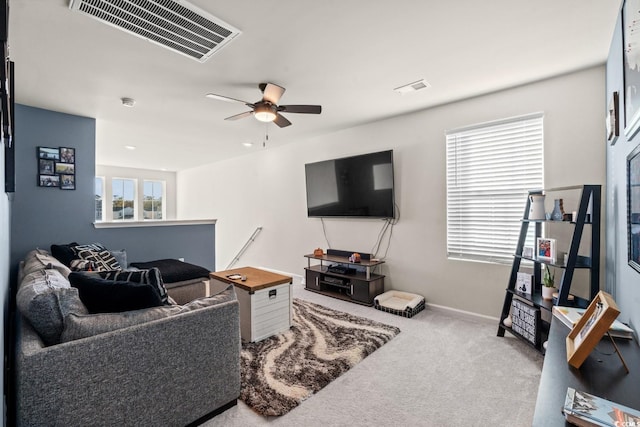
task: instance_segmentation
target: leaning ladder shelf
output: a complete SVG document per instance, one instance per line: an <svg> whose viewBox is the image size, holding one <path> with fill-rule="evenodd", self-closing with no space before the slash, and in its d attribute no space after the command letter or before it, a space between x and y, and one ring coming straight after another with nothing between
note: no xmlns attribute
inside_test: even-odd
<svg viewBox="0 0 640 427"><path fill-rule="evenodd" d="M518 241L500 318L497 335L502 338L506 330L529 344L544 354L543 344L548 335L549 323L538 316L535 333L538 339L532 341L528 340L503 323L504 319L509 317L514 295L534 310L546 310L550 316L554 304L563 306L572 305L586 307L599 291L600 261L601 188L600 184L575 186L529 191L529 195L534 195L575 191L581 191L575 222L528 219L531 205L530 197L528 197L523 217ZM542 226L545 222L556 223L562 222L574 227L568 252L566 264L563 260L551 261L538 259L537 257L524 257L523 253L529 225L535 224L535 237L542 237ZM558 296L552 301L542 299L541 267L546 265L562 269L562 276L558 285ZM573 302L569 301L570 289L576 269L589 269L589 298L582 298L575 296ZM533 262L533 287L531 296L520 292L516 289L517 274L523 260ZM578 255L580 244L585 237L590 237L590 256ZM585 232L585 227L590 227L590 233Z"/></svg>

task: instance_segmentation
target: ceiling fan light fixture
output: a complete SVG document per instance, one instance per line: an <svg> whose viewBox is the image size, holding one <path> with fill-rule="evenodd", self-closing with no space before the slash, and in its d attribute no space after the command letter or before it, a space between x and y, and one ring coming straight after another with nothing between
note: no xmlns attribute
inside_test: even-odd
<svg viewBox="0 0 640 427"><path fill-rule="evenodd" d="M254 115L257 120L264 122L273 122L276 117L275 107L271 105L264 104L262 105L257 105L254 111Z"/></svg>

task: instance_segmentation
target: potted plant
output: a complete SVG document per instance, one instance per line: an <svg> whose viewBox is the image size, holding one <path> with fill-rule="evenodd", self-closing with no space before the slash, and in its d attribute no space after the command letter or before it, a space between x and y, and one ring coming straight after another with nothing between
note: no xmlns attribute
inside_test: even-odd
<svg viewBox="0 0 640 427"><path fill-rule="evenodd" d="M550 270L548 265L545 265L545 269L542 280L543 284L542 291L542 298L546 300L553 300L553 293L555 289L554 284L555 286L555 271L553 274Z"/></svg>

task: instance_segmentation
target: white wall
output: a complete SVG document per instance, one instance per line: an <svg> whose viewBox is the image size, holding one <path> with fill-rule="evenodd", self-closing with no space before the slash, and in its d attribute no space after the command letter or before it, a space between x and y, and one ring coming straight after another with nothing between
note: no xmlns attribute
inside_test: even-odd
<svg viewBox="0 0 640 427"><path fill-rule="evenodd" d="M394 149L396 197L401 217L394 229L383 273L387 275L386 289L399 289L424 295L428 302L497 317L501 309L510 266L448 260L446 256L446 215L445 130L478 123L540 111L544 112L546 187L604 183L604 109L602 103L604 88L604 67L600 66L549 80L349 129L277 148L260 149L253 154L177 173L178 217L187 219L205 217L218 219L216 230L217 270L224 269L243 245L257 226L265 227L238 265L259 265L301 274L307 262L303 256L317 247L327 248L320 220L306 218L304 164L337 157L389 149ZM383 223L378 220L325 219L327 235L332 248L353 251L371 252ZM429 96L427 91L413 96Z"/></svg>
<svg viewBox="0 0 640 427"><path fill-rule="evenodd" d="M171 172L132 168L101 165L96 165L96 176L101 177L105 177L105 199L106 203L105 210L105 214L109 215L112 211L108 208L109 204L112 199L111 178L127 178L137 180L137 189L138 195L143 195L144 181L147 180L165 181L165 197L164 202L166 206L166 217L163 219L176 219L176 172ZM138 216L137 220L143 220L141 207L138 205ZM137 200L141 201L143 197L139 196ZM111 220L109 217L104 220Z"/></svg>

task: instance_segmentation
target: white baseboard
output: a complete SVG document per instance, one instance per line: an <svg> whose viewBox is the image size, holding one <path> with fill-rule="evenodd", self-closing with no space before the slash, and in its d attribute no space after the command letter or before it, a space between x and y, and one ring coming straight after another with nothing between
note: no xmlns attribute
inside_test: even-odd
<svg viewBox="0 0 640 427"><path fill-rule="evenodd" d="M435 311L450 314L454 314L459 317L467 318L474 321L481 321L487 323L493 323L497 324L499 321L498 317L489 316L467 311L439 305L427 303L427 307Z"/></svg>

